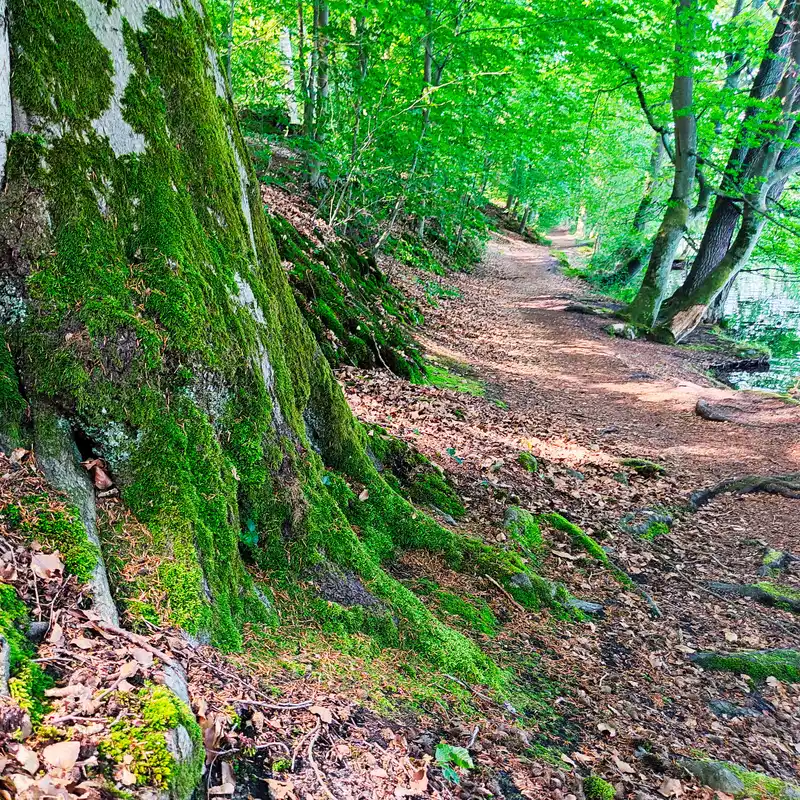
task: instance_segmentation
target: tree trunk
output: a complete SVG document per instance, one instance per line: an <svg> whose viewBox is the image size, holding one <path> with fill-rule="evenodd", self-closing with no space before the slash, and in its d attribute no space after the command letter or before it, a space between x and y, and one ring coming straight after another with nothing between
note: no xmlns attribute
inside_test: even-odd
<svg viewBox="0 0 800 800"><path fill-rule="evenodd" d="M296 91L294 65L292 44L290 30L284 26L281 31L279 42L279 48L283 64L286 74L284 101L286 105L289 124L296 126L301 123L296 96Z"/></svg>
<svg viewBox="0 0 800 800"><path fill-rule="evenodd" d="M662 136L657 134L651 157L648 172L645 183L643 194L634 216L632 225L637 234L643 232L646 224L649 210L653 202L653 195L666 153Z"/></svg>
<svg viewBox="0 0 800 800"><path fill-rule="evenodd" d="M233 35L235 16L235 6L236 0L230 0L229 18L226 36L227 42L227 46L225 63L227 83L230 91L232 91L232 57Z"/></svg>
<svg viewBox="0 0 800 800"><path fill-rule="evenodd" d="M680 0L677 16L676 69L671 97L675 134L675 172L671 197L653 246L642 286L626 313L633 322L649 328L653 326L657 318L664 295L675 255L685 234L690 214L689 204L695 181L697 154L697 132L695 115L693 111L693 95L692 54L685 52L684 42L692 24L691 16L696 9L696 0Z"/></svg>
<svg viewBox="0 0 800 800"><path fill-rule="evenodd" d="M314 136L315 143L309 163L309 181L312 188L317 190L324 189L327 184L327 179L322 173L322 149L327 138L329 119L329 63L328 40L329 8L326 0L315 0L315 28L316 78L315 101Z"/></svg>
<svg viewBox="0 0 800 800"><path fill-rule="evenodd" d="M414 649L442 669L474 682L489 682L488 661L471 642L436 620L419 600L383 570L380 561L401 545L458 554L461 539L406 502L380 477L367 451L367 442L295 301L264 215L260 195L207 26L193 5L175 0L120 0L106 9L95 0L9 0L14 70L11 97L0 80L0 123L16 108L0 202L0 313L2 386L0 429L3 446L34 446L39 457L58 447L63 466L88 483L77 459L102 458L121 496L102 548L122 567L112 585L125 622L171 624L228 649L242 648L244 624L264 624L276 615L264 598L271 581L295 581L311 593L315 574L347 574L378 601L358 611L319 601L349 627ZM257 565L262 588L257 588L240 553ZM76 486L55 476L56 487L72 493ZM94 508L93 487L82 498ZM7 61L0 34L0 65Z"/></svg>
<svg viewBox="0 0 800 800"><path fill-rule="evenodd" d="M725 307L731 291L735 282L736 276L730 279L722 290L708 308L702 322L713 325L718 324L725 318Z"/></svg>
<svg viewBox="0 0 800 800"><path fill-rule="evenodd" d="M766 222L766 218L756 210L748 208L743 216L742 224L734 242L715 270L710 273L693 291L682 296L680 301L671 305L667 318L659 322L658 331L662 337L679 342L691 333L703 319L709 307L718 295L736 276L740 270L747 262L758 240Z"/></svg>
<svg viewBox="0 0 800 800"><path fill-rule="evenodd" d="M754 188L742 196L743 213L741 226L733 243L719 264L701 281L690 288L683 286L671 299L657 325L662 337L681 341L698 325L717 296L745 265L757 243L766 222L767 206L770 199L780 195L792 170L797 169L797 158L792 146L797 126L794 119L800 100L798 89L797 67L800 62L800 39L794 37L791 43L791 57L784 65L784 72L774 96L780 103L780 117L770 122L770 136L757 148L751 148L748 154L748 184ZM784 164L785 174L778 170L782 160ZM794 18L791 23L796 26L799 20ZM794 12L800 12L800 6Z"/></svg>
<svg viewBox="0 0 800 800"><path fill-rule="evenodd" d="M522 236L525 234L528 222L530 211L530 207L527 203L524 207L521 219L520 221L519 232Z"/></svg>

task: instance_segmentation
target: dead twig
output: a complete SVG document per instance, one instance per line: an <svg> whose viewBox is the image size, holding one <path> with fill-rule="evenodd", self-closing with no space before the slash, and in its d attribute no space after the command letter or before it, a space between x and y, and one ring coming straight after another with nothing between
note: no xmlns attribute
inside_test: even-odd
<svg viewBox="0 0 800 800"><path fill-rule="evenodd" d="M316 727L309 742L308 751L309 762L324 793L329 800L338 800L327 785L320 770L317 765L313 753L313 749L321 731L322 725L322 721L318 719Z"/></svg>
<svg viewBox="0 0 800 800"><path fill-rule="evenodd" d="M499 590L500 590L507 599L519 610L523 613L527 613L527 610L517 601L513 597L501 584L489 575L484 575L483 577L495 586Z"/></svg>

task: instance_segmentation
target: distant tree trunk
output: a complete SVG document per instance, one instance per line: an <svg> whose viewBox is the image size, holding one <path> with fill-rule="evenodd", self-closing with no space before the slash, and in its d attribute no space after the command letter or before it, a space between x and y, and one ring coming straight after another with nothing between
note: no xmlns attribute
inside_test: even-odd
<svg viewBox="0 0 800 800"><path fill-rule="evenodd" d="M718 265L701 280L688 288L686 284L666 303L658 324L660 336L680 341L698 325L717 296L746 264L760 236L767 219L766 215L770 198L780 195L788 178L798 167L798 160L792 147L796 125L794 118L800 104L797 79L797 68L800 63L800 37L794 35L791 45L791 61L784 64L784 73L775 95L780 104L780 118L771 121L769 137L756 149L751 147L749 155L748 187L755 187L742 195L742 223L732 244ZM796 17L790 21L796 31L799 21ZM779 167L785 153L784 167Z"/></svg>
<svg viewBox="0 0 800 800"><path fill-rule="evenodd" d="M299 58L303 80L304 95L303 114L303 135L309 138L313 137L314 127L314 113L316 102L316 69L318 57L316 46L318 20L316 0L312 7L312 36L310 57L306 55L305 45L306 39L303 0L299 0L298 9Z"/></svg>
<svg viewBox="0 0 800 800"><path fill-rule="evenodd" d="M521 219L520 221L519 232L522 236L525 234L527 226L530 213L530 205L526 204L524 207Z"/></svg>
<svg viewBox="0 0 800 800"><path fill-rule="evenodd" d="M326 0L317 0L315 4L316 8L316 35L315 50L317 55L316 76L314 135L315 144L309 164L309 181L312 188L317 189L324 189L328 181L322 173L322 149L327 138L329 119L329 96L330 92L329 77L329 43L328 39L329 7Z"/></svg>
<svg viewBox="0 0 800 800"><path fill-rule="evenodd" d="M675 255L685 234L690 215L690 202L695 182L697 158L697 134L695 114L693 108L693 54L686 51L685 46L692 24L691 17L696 9L696 0L679 0L676 24L677 37L675 73L671 98L675 133L675 172L671 197L659 230L654 241L643 283L636 297L625 312L632 321L649 328L654 325L663 299Z"/></svg>
<svg viewBox="0 0 800 800"><path fill-rule="evenodd" d="M232 91L232 57L233 33L235 18L235 6L236 0L230 0L229 18L226 36L227 42L225 63L226 71L227 83L230 91Z"/></svg>
<svg viewBox="0 0 800 800"><path fill-rule="evenodd" d="M289 125L299 125L301 121L299 116L296 92L293 52L290 32L288 28L284 27L281 31L279 42L279 47L284 68L286 72L286 78L284 98L284 102L286 103Z"/></svg>

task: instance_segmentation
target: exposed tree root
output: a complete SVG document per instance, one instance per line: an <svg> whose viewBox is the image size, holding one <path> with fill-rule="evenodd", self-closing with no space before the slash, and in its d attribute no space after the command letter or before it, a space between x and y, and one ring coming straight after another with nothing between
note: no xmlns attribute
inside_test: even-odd
<svg viewBox="0 0 800 800"><path fill-rule="evenodd" d="M794 499L800 499L800 473L792 473L790 474L773 476L753 475L727 479L722 481L714 486L694 492L690 498L691 505L695 508L703 506L719 495L725 493L744 494L758 492L775 494Z"/></svg>
<svg viewBox="0 0 800 800"><path fill-rule="evenodd" d="M763 605L785 607L796 613L800 613L800 596L783 589L779 586L767 583L762 585L756 584L734 584L711 582L709 588L718 593L752 598Z"/></svg>

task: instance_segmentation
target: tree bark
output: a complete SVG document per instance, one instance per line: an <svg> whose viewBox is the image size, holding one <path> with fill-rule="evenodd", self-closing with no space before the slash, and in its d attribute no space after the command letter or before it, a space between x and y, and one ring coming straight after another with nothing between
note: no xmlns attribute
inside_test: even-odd
<svg viewBox="0 0 800 800"><path fill-rule="evenodd" d="M791 58L784 63L784 73L775 95L780 102L781 113L778 119L771 122L771 136L749 152L748 182L754 189L742 195L742 223L733 243L717 266L708 272L703 279L691 287L683 287L671 298L658 322L659 334L664 338L680 341L696 328L717 296L747 263L766 223L768 201L781 194L791 171L797 167L797 157L793 148L786 146L793 143L797 127L795 120L800 96L798 92L797 67L800 62L800 38L795 35L791 42ZM797 30L799 20L794 18L791 22L793 30ZM783 159L785 165L784 170L778 170Z"/></svg>
<svg viewBox="0 0 800 800"><path fill-rule="evenodd" d="M671 98L675 135L675 172L669 205L655 239L642 286L626 313L634 323L650 328L656 321L664 295L675 255L683 239L690 216L689 204L694 187L697 161L697 131L695 114L693 108L693 86L692 53L686 50L686 39L690 37L692 24L691 17L696 8L696 0L680 0L676 20L677 41L675 73Z"/></svg>
<svg viewBox="0 0 800 800"><path fill-rule="evenodd" d="M327 0L316 0L316 33L315 50L317 58L316 65L315 112L314 125L314 138L315 144L309 164L309 181L312 188L316 190L323 189L327 184L327 179L322 173L322 149L327 138L329 121L329 44L328 40L329 8Z"/></svg>
<svg viewBox="0 0 800 800"><path fill-rule="evenodd" d="M695 258L682 290L687 294L694 292L721 261L731 244L741 213L740 204L734 199L740 192L737 187L746 182L752 159L750 155L753 126L759 115L764 114L763 101L775 93L784 71L791 44L792 22L797 12L798 3L794 0L785 0L749 95L750 99L736 143L731 152L713 209Z"/></svg>

